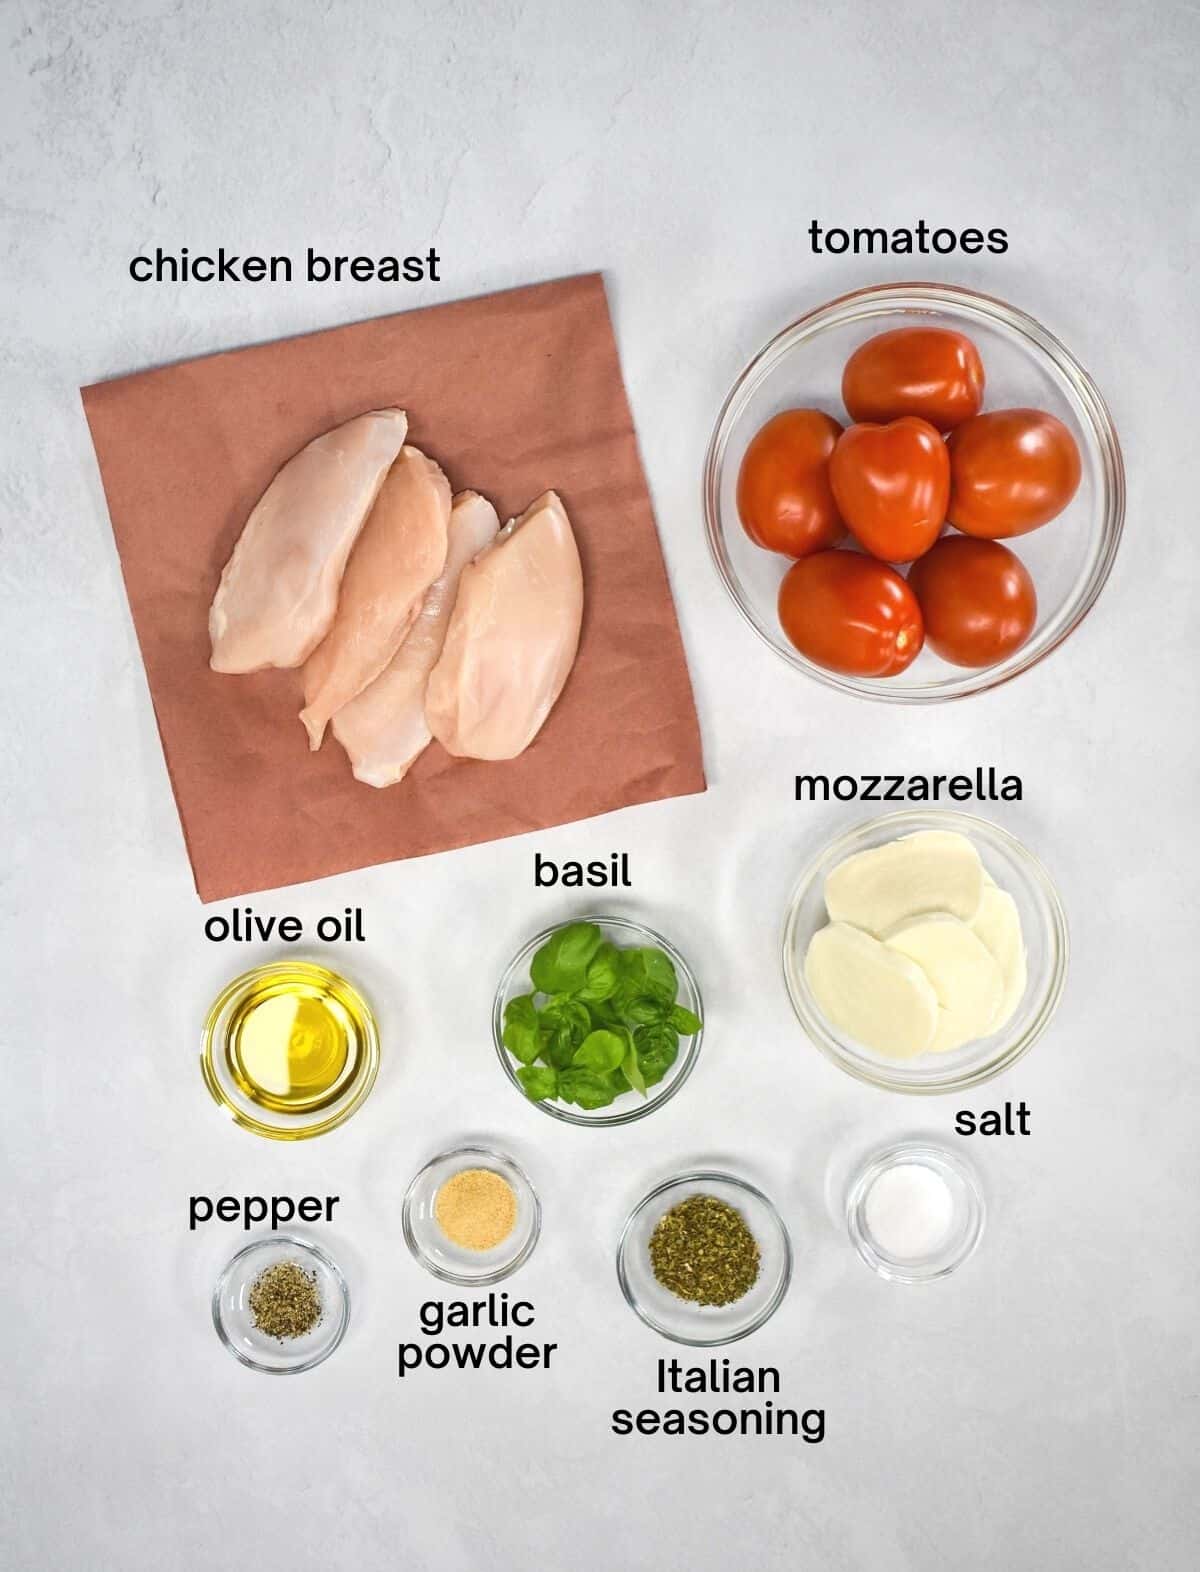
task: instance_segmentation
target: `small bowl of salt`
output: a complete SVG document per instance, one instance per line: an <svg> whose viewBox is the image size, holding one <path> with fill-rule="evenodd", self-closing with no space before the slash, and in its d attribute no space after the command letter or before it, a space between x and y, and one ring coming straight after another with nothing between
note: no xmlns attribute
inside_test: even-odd
<svg viewBox="0 0 1200 1572"><path fill-rule="evenodd" d="M909 1283L927 1282L946 1277L970 1258L979 1244L986 1216L983 1196L973 1167L956 1153L921 1141L906 1141L876 1152L861 1165L848 1190L846 1217L851 1240L862 1259L886 1280Z"/></svg>

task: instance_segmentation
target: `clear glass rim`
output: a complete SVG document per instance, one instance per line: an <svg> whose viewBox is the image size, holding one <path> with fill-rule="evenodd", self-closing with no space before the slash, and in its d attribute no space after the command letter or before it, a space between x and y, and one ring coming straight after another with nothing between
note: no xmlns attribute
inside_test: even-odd
<svg viewBox="0 0 1200 1572"><path fill-rule="evenodd" d="M440 1152L423 1164L410 1182L402 1203L401 1220L404 1239L415 1260L436 1278L455 1285L485 1287L501 1281L515 1273L531 1256L540 1238L542 1222L542 1211L540 1198L532 1182L521 1166L509 1154L478 1144L470 1144ZM412 1225L412 1210L418 1187L429 1171L444 1162L451 1162L463 1159L481 1159L483 1164L492 1163L515 1174L527 1191L532 1204L532 1224L527 1239L516 1256L486 1274L459 1274L441 1265L423 1249Z"/></svg>
<svg viewBox="0 0 1200 1572"><path fill-rule="evenodd" d="M1070 944L1067 918L1055 885L1044 865L1014 834L987 819L954 810L910 809L861 821L827 843L806 865L794 886L787 907L783 933L782 955L785 984L794 1013L804 1032L825 1057L859 1081L889 1091L898 1091L913 1095L941 1095L963 1091L989 1081L1021 1059L1045 1033L1061 1001L1069 966ZM865 833L888 828L898 836L935 816L944 828L984 839L996 838L1027 871L1045 901L1050 916L1049 936L1053 951L1049 978L1035 1015L1024 1031L979 1065L932 1080L917 1083L887 1069L882 1062L868 1066L848 1057L811 1001L801 968L795 964L795 933L802 901L824 865Z"/></svg>
<svg viewBox="0 0 1200 1572"><path fill-rule="evenodd" d="M793 1251L789 1232L777 1207L763 1191L751 1182L725 1171L697 1169L677 1174L655 1186L632 1209L621 1231L616 1251L616 1267L619 1284L626 1302L642 1322L669 1340L682 1345L697 1347L715 1347L742 1340L761 1328L773 1315L785 1297L791 1282L793 1267ZM687 1336L665 1327L638 1301L629 1281L626 1265L626 1257L634 1227L639 1217L661 1197L677 1187L693 1183L710 1184L718 1183L751 1195L761 1204L777 1231L782 1247L782 1268L778 1282L769 1299L749 1323L727 1334L711 1337Z"/></svg>
<svg viewBox="0 0 1200 1572"><path fill-rule="evenodd" d="M1123 532L1126 490L1123 458L1114 423L1096 383L1063 343L1032 316L1000 299L961 286L915 281L876 285L849 292L802 315L775 335L739 374L718 413L703 465L703 504L706 536L714 565L736 609L758 638L790 666L828 687L884 703L923 704L955 701L995 689L1030 669L1063 644L1091 610L1109 576ZM948 685L944 680L900 689L881 679L859 678L829 671L794 650L781 648L763 627L743 591L725 549L720 522L720 480L731 429L764 378L793 346L823 329L857 317L888 314L908 307L918 311L944 306L968 310L1035 343L1070 384L1085 411L1101 459L1104 493L1102 547L1084 582L1075 591L1073 609L1052 639L1016 654L1011 663L971 673Z"/></svg>
<svg viewBox="0 0 1200 1572"><path fill-rule="evenodd" d="M323 1363L341 1344L348 1328L350 1316L350 1293L345 1277L331 1256L319 1246L299 1236L283 1233L272 1233L248 1242L232 1256L219 1276L213 1291L211 1306L213 1324L222 1345L244 1366L265 1374L276 1375L290 1375L309 1370ZM249 1255L277 1245L293 1248L303 1255L315 1258L329 1274L338 1289L339 1324L331 1342L311 1357L295 1364L271 1365L256 1360L233 1342L224 1325L221 1309L223 1292L238 1265Z"/></svg>
<svg viewBox="0 0 1200 1572"><path fill-rule="evenodd" d="M493 1044L507 1077L524 1102L552 1117L573 1125L592 1128L624 1125L646 1116L671 1100L692 1073L703 1041L705 1026L703 1002L700 990L690 966L676 947L662 935L640 921L605 913L593 912L555 922L522 944L504 970L494 998L492 1017ZM622 1112L592 1115L546 1101L535 1102L527 1096L516 1075L511 1056L503 1043L503 1016L509 986L522 961L561 928L575 922L601 923L636 935L665 951L694 996L702 1027L693 1036L673 1076L637 1105Z"/></svg>
<svg viewBox="0 0 1200 1572"><path fill-rule="evenodd" d="M204 1082L214 1101L239 1127L272 1140L294 1141L323 1135L345 1123L363 1104L375 1084L380 1064L380 1039L374 1011L357 983L320 962L299 958L261 963L234 977L215 998L202 1026L200 1063ZM231 1103L223 1091L213 1062L218 1051L218 1030L228 1008L254 982L262 978L299 972L308 976L315 984L331 976L356 995L362 1010L366 1062L357 1080L346 1089L345 1101L335 1105L331 1113L311 1124L272 1124Z"/></svg>
<svg viewBox="0 0 1200 1572"><path fill-rule="evenodd" d="M846 1201L846 1223L851 1240L860 1258L885 1280L914 1285L943 1280L973 1256L981 1241L986 1221L986 1202L975 1166L966 1158L946 1148L925 1140L905 1140L876 1150L861 1164L849 1189ZM872 1245L860 1218L869 1189L882 1173L906 1162L949 1169L963 1185L968 1199L968 1222L958 1249L941 1267L931 1271L905 1265L881 1255Z"/></svg>

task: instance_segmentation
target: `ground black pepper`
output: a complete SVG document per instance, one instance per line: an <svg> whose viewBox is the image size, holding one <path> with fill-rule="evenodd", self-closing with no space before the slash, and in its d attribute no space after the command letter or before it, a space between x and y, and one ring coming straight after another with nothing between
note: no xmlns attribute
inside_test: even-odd
<svg viewBox="0 0 1200 1572"><path fill-rule="evenodd" d="M307 1270L295 1262L281 1261L263 1269L249 1289L248 1303L256 1328L267 1336L282 1341L303 1336L317 1325L322 1315L322 1305L315 1272Z"/></svg>

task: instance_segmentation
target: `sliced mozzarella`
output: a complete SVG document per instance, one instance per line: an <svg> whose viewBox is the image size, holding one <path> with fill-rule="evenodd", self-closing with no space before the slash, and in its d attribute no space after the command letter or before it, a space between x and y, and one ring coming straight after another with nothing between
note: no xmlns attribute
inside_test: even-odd
<svg viewBox="0 0 1200 1572"><path fill-rule="evenodd" d="M831 921L849 923L880 938L908 920L930 912L944 912L969 923L978 910L983 886L983 867L971 840L957 832L923 831L852 856L832 870L825 882L825 901Z"/></svg>
<svg viewBox="0 0 1200 1572"><path fill-rule="evenodd" d="M884 946L916 963L931 984L939 1005L937 1025L928 1051L947 1052L989 1034L1004 994L1004 980L999 964L982 940L963 922L945 913L934 913L906 923L888 937Z"/></svg>
<svg viewBox="0 0 1200 1572"><path fill-rule="evenodd" d="M1003 978L1003 994L996 1015L988 1031L997 1032L1012 1018L1024 994L1027 980L1026 956L1018 908L1011 894L990 883L985 885L980 907L970 926L996 960Z"/></svg>
<svg viewBox="0 0 1200 1572"><path fill-rule="evenodd" d="M814 934L805 957L805 976L819 1009L831 1025L870 1050L890 1058L910 1058L928 1050L932 1043L939 1019L938 996L919 966L855 927L836 921Z"/></svg>

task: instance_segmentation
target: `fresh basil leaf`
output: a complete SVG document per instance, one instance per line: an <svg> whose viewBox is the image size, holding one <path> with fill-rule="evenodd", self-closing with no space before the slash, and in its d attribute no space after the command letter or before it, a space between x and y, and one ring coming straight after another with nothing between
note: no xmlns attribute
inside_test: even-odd
<svg viewBox="0 0 1200 1572"><path fill-rule="evenodd" d="M504 1016L504 1024L518 1023L530 1026L536 1025L538 1021L538 1010L532 994L522 994L509 999L505 1007Z"/></svg>
<svg viewBox="0 0 1200 1572"><path fill-rule="evenodd" d="M622 974L621 983L623 996L628 999L643 995L658 999L667 1006L673 1004L678 994L678 984L675 969L668 956L659 949L651 947L636 947L621 952Z"/></svg>
<svg viewBox="0 0 1200 1572"><path fill-rule="evenodd" d="M623 1036L607 1030L599 1030L591 1033L576 1051L572 1062L573 1067L594 1071L600 1074L608 1074L620 1068L627 1054L627 1042Z"/></svg>
<svg viewBox="0 0 1200 1572"><path fill-rule="evenodd" d="M621 1014L614 998L588 1004L594 1029L624 1030L624 1025Z"/></svg>
<svg viewBox="0 0 1200 1572"><path fill-rule="evenodd" d="M630 1088L645 1097L647 1092L646 1081L639 1062L635 1045L631 1035L628 1042L625 1058L622 1063L621 1071Z"/></svg>
<svg viewBox="0 0 1200 1572"><path fill-rule="evenodd" d="M576 997L588 1004L598 1003L608 999L616 992L621 976L620 951L611 943L604 940L588 963L584 985L576 991Z"/></svg>
<svg viewBox="0 0 1200 1572"><path fill-rule="evenodd" d="M543 1034L541 1052L541 1056L545 1062L558 1070L564 1070L572 1065L578 1045L568 1028L559 1028Z"/></svg>
<svg viewBox="0 0 1200 1572"><path fill-rule="evenodd" d="M527 1025L520 1020L514 1020L505 1025L502 1036L503 1043L507 1050L523 1064L529 1065L542 1054L545 1038L539 1024Z"/></svg>
<svg viewBox="0 0 1200 1572"><path fill-rule="evenodd" d="M638 1062L647 1086L652 1086L661 1082L677 1058L679 1045L678 1035L672 1026L663 1024L638 1026L633 1034Z"/></svg>
<svg viewBox="0 0 1200 1572"><path fill-rule="evenodd" d="M571 993L584 985L589 963L602 942L601 930L593 923L572 923L558 929L534 955L531 965L531 978L535 988L546 994Z"/></svg>
<svg viewBox="0 0 1200 1572"><path fill-rule="evenodd" d="M572 1068L562 1073L558 1079L559 1095L565 1100L576 1104L587 1111L607 1106L615 1100L616 1092L607 1076L586 1068Z"/></svg>
<svg viewBox="0 0 1200 1572"><path fill-rule="evenodd" d="M515 1072L527 1096L534 1101L541 1101L553 1098L558 1094L558 1075L554 1069L530 1064Z"/></svg>
<svg viewBox="0 0 1200 1572"><path fill-rule="evenodd" d="M562 1032L577 1048L592 1030L592 1022L588 1006L568 996L555 996L541 1011L541 1023L555 1033Z"/></svg>
<svg viewBox="0 0 1200 1572"><path fill-rule="evenodd" d="M672 1008L659 999L646 995L637 995L625 1001L623 1011L626 1019L635 1025L659 1024L668 1020Z"/></svg>
<svg viewBox="0 0 1200 1572"><path fill-rule="evenodd" d="M683 1006L676 1004L672 1009L668 1018L668 1023L682 1037L692 1036L700 1030L702 1023L699 1017Z"/></svg>

